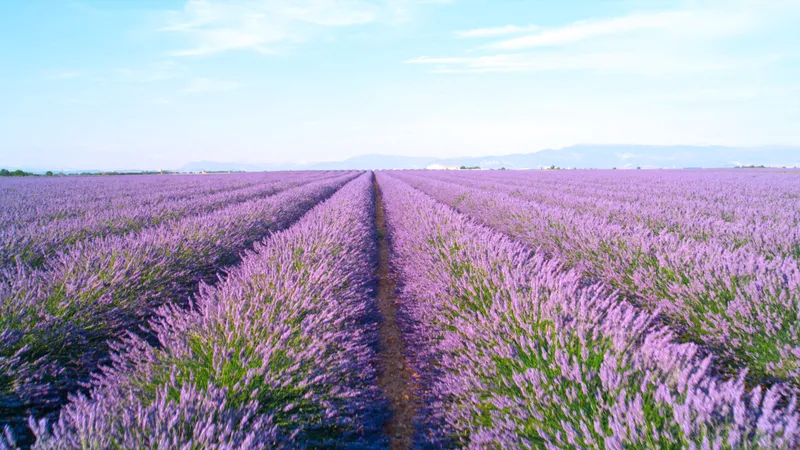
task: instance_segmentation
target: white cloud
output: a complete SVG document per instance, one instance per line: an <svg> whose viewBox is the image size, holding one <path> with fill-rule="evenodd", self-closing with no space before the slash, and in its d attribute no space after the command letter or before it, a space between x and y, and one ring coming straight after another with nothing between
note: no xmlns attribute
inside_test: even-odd
<svg viewBox="0 0 800 450"><path fill-rule="evenodd" d="M541 29L541 27L534 25L523 26L507 25L506 26L496 27L481 28L469 30L458 31L455 33L456 37L463 38L474 38L493 37L531 32L536 31Z"/></svg>
<svg viewBox="0 0 800 450"><path fill-rule="evenodd" d="M501 41L485 46L492 49L515 50L527 48L565 45L598 38L640 31L660 31L679 36L700 37L723 36L745 32L755 25L755 16L742 11L710 10L680 10L651 13L637 13L608 19L579 21L565 26L544 29L534 34Z"/></svg>
<svg viewBox="0 0 800 450"><path fill-rule="evenodd" d="M185 36L190 43L189 47L170 52L175 56L202 56L237 50L253 51L264 54L280 53L283 46L304 42L330 29L374 23L404 22L410 20L420 8L427 5L452 3L456 0L229 0L188 0L182 11L172 11L165 14L161 31L179 33Z"/></svg>
<svg viewBox="0 0 800 450"><path fill-rule="evenodd" d="M460 51L409 58L404 62L432 73L470 75L430 81L442 90L453 84L450 94L437 97L443 105L458 104L448 115L466 114L453 120L452 137L463 132L459 145L509 149L569 145L579 142L622 143L748 145L797 142L798 88L791 75L800 57L793 40L800 6L795 2L715 1L693 0L680 10L629 14L608 18L597 18L515 34L514 26L471 30L453 35L450 46L466 43L458 38L497 34L478 48L469 40ZM501 77L497 73L525 74ZM425 123L438 124L433 118Z"/></svg>
<svg viewBox="0 0 800 450"><path fill-rule="evenodd" d="M655 53L645 48L622 51L594 51L567 53L558 52L503 54L469 57L444 57L440 58L422 57L410 59L404 62L412 64L424 64L433 66L430 72L439 73L537 72L583 70L656 74L696 73L736 69L768 64L771 60L767 58L740 60L725 57L707 58L700 55L661 52Z"/></svg>
<svg viewBox="0 0 800 450"><path fill-rule="evenodd" d="M167 23L161 30L185 33L194 46L173 52L177 56L193 56L214 54L232 50L251 50L266 54L277 52L276 45L301 41L318 28L354 25L372 22L376 16L376 7L369 2L358 0L246 0L234 2L226 2L214 0L189 0L182 11L168 14Z"/></svg>
<svg viewBox="0 0 800 450"><path fill-rule="evenodd" d="M471 50L465 55L443 55L439 57L421 57L409 59L407 63L428 65L433 73L535 72L580 70L659 74L695 73L731 70L758 69L791 56L786 48L777 47L769 53L730 50L733 39L752 36L770 29L771 25L785 19L792 10L777 3L771 8L762 8L759 3L730 1L713 8L706 2L703 7L689 7L678 10L629 14L617 17L577 21L563 26L536 29L532 32L523 30L536 27L532 25L474 29L455 33L456 37L488 37L522 33L527 35L503 39Z"/></svg>
<svg viewBox="0 0 800 450"><path fill-rule="evenodd" d="M390 22L407 22L413 19L420 7L427 5L440 5L451 4L455 2L455 0L384 0L386 9L385 14Z"/></svg>
<svg viewBox="0 0 800 450"><path fill-rule="evenodd" d="M235 89L241 86L241 83L221 80L215 80L207 78L192 78L189 82L187 87L182 91L188 93L197 93L212 92L227 91Z"/></svg>

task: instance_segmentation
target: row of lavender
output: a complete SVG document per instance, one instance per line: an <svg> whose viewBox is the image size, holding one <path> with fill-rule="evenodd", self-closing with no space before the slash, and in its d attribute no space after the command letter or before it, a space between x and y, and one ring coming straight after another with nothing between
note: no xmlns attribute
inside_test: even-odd
<svg viewBox="0 0 800 450"><path fill-rule="evenodd" d="M55 257L43 268L32 269L22 266L7 268L0 286L0 421L20 428L29 415L46 416L65 402L67 393L76 391L98 367L108 360L111 342L144 323L156 308L166 303L175 303L184 306L201 281L214 282L220 270L238 262L240 253L269 233L289 226L315 205L330 196L344 184L356 177L356 173L339 173L316 181L305 182L299 177L300 186L263 198L258 198L151 228L126 236L109 236L77 243Z"/></svg>
<svg viewBox="0 0 800 450"><path fill-rule="evenodd" d="M754 170L750 171L704 171L636 172L582 171L578 174L570 171L543 172L495 172L447 173L436 174L437 179L499 192L533 202L554 211L564 210L580 217L594 217L624 227L636 227L656 234L671 233L683 239L711 241L729 248L747 247L768 255L800 255L800 207L800 179L797 171Z"/></svg>
<svg viewBox="0 0 800 450"><path fill-rule="evenodd" d="M46 209L53 205L71 205L80 209L84 214L55 219L30 221L23 225L8 225L0 230L0 265L5 266L16 262L36 266L44 265L47 258L58 251L63 251L64 247L86 239L114 234L121 235L193 215L204 214L236 203L273 194L305 182L310 182L316 177L324 178L325 174L305 175L274 173L260 177L258 183L248 176L245 183L235 178L226 179L218 177L208 180L206 184L190 189L186 189L170 194L156 190L156 185L145 188L137 195L122 195L119 202L113 202L114 196L87 206L82 202L86 199L72 197L68 186L61 186L66 191L57 196L52 196L39 204ZM16 207L25 206L25 202L9 203Z"/></svg>
<svg viewBox="0 0 800 450"><path fill-rule="evenodd" d="M565 271L557 262L534 253L527 246L476 223L389 174L379 174L393 250L393 263L400 280L404 330L408 339L415 368L422 375L420 388L427 406L419 416L419 445L485 448L796 448L800 443L796 399L782 386L746 391L743 373L726 382L713 376L710 357L700 358L695 344L678 344L670 330L654 324L654 316L635 308L599 284L587 284L580 271Z"/></svg>
<svg viewBox="0 0 800 450"><path fill-rule="evenodd" d="M3 180L0 196L0 203L8 206L0 212L0 224L4 227L11 225L20 226L30 223L44 224L56 220L88 216L104 209L126 208L134 200L143 205L149 205L165 199L172 200L191 195L208 195L232 189L237 189L252 186L272 176L263 174L238 174L234 176L224 175L202 175L153 177L149 176L40 178L29 179L23 178Z"/></svg>
<svg viewBox="0 0 800 450"><path fill-rule="evenodd" d="M114 364L92 382L92 397L74 396L54 425L42 421L31 424L38 438L34 449L104 448L201 448L238 449L288 447L385 447L387 442L380 428L388 411L376 385L375 358L377 309L371 294L376 250L371 174L363 174L311 211L289 229L274 234L254 248L216 287L204 286L191 311L164 305L150 322L160 344L156 347L132 335L115 348Z"/></svg>
<svg viewBox="0 0 800 450"><path fill-rule="evenodd" d="M641 189L658 202L675 206L651 208L648 198L637 198L631 208L641 220L617 221L611 217L626 209L616 204L599 201L595 186L573 187L570 195L556 189L543 193L540 186L526 187L523 181L549 175L513 175L517 185L509 192L510 183L482 180L480 176L422 175L416 172L397 175L431 196L577 269L586 277L600 279L621 292L628 299L650 311L660 313L681 336L712 350L722 358L721 366L732 373L743 367L749 369L749 380L755 383L787 381L800 386L800 267L796 254L800 222L800 177L797 173L769 173L751 177L746 173L689 173L674 174L618 175L613 183L635 193ZM716 226L702 226L705 206L730 202L735 205L716 206L729 211L747 211L731 213L731 223L738 224L713 235ZM696 190L693 215L683 205L686 184ZM672 214L682 222L656 233L646 222L670 223ZM681 230L699 230L707 228L704 239ZM595 202L593 207L573 207L577 201ZM703 203L699 201L701 191L709 194ZM544 196L548 201L532 200ZM611 175L594 176L601 180ZM754 195L760 191L766 199Z"/></svg>

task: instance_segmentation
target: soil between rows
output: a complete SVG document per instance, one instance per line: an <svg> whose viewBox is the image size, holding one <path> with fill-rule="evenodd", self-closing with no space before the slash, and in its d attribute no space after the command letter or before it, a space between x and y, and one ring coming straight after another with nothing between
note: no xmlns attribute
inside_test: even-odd
<svg viewBox="0 0 800 450"><path fill-rule="evenodd" d="M377 302L382 318L379 330L380 343L378 383L391 404L391 416L384 427L389 438L391 449L407 449L411 447L414 433L413 421L418 408L413 381L413 371L407 362L405 343L397 319L398 306L395 294L396 284L390 268L390 252L385 221L385 215L380 188L373 173L373 188L375 192L376 212L376 225L379 242L379 253Z"/></svg>

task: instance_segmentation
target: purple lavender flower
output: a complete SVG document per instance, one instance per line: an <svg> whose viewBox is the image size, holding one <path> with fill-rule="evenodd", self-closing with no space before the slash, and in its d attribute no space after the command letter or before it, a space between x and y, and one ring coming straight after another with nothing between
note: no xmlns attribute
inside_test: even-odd
<svg viewBox="0 0 800 450"><path fill-rule="evenodd" d="M800 442L796 397L783 385L748 392L742 372L726 381L716 377L711 369L712 358L700 356L696 345L676 343L674 332L656 323L655 317L622 300L602 283L589 283L578 270L568 270L559 261L531 251L529 247L478 224L404 183L401 178L424 184L423 176L379 173L392 240L395 266L402 286L403 321L415 369L421 374L421 393L427 405L418 418L419 445L485 448L662 448L666 447L697 448L795 448ZM438 184L444 196L448 185Z"/></svg>
<svg viewBox="0 0 800 450"><path fill-rule="evenodd" d="M299 222L261 242L216 286L203 285L191 311L166 304L150 322L160 344L156 347L132 334L114 348L113 364L92 382L91 396L75 395L55 423L37 422L31 424L38 438L35 448L225 448L259 448L313 446L385 447L387 441L380 430L388 410L377 386L374 364L377 327L371 289L376 249L370 174L364 174L305 215Z"/></svg>
<svg viewBox="0 0 800 450"><path fill-rule="evenodd" d="M200 282L215 283L222 269L238 262L240 253L271 232L288 227L310 209L357 175L351 172L329 174L320 178L316 173L295 175L298 186L267 197L232 204L222 209L145 229L132 236L114 236L78 242L54 257L45 268L31 269L23 265L4 269L6 273L0 281L0 390L0 422L10 423L17 431L24 427L25 418L32 412L39 417L53 411L66 400L66 394L78 390L100 366L108 361L111 344L129 331L136 331L162 304L188 305L189 294L195 292ZM145 332L142 337L146 339L153 333Z"/></svg>

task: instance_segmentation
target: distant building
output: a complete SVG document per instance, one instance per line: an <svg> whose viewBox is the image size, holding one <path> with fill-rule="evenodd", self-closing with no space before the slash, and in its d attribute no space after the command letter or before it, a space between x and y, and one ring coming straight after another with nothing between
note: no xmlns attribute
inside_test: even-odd
<svg viewBox="0 0 800 450"><path fill-rule="evenodd" d="M427 170L459 170L460 166L445 165L437 164L433 164L426 167Z"/></svg>

